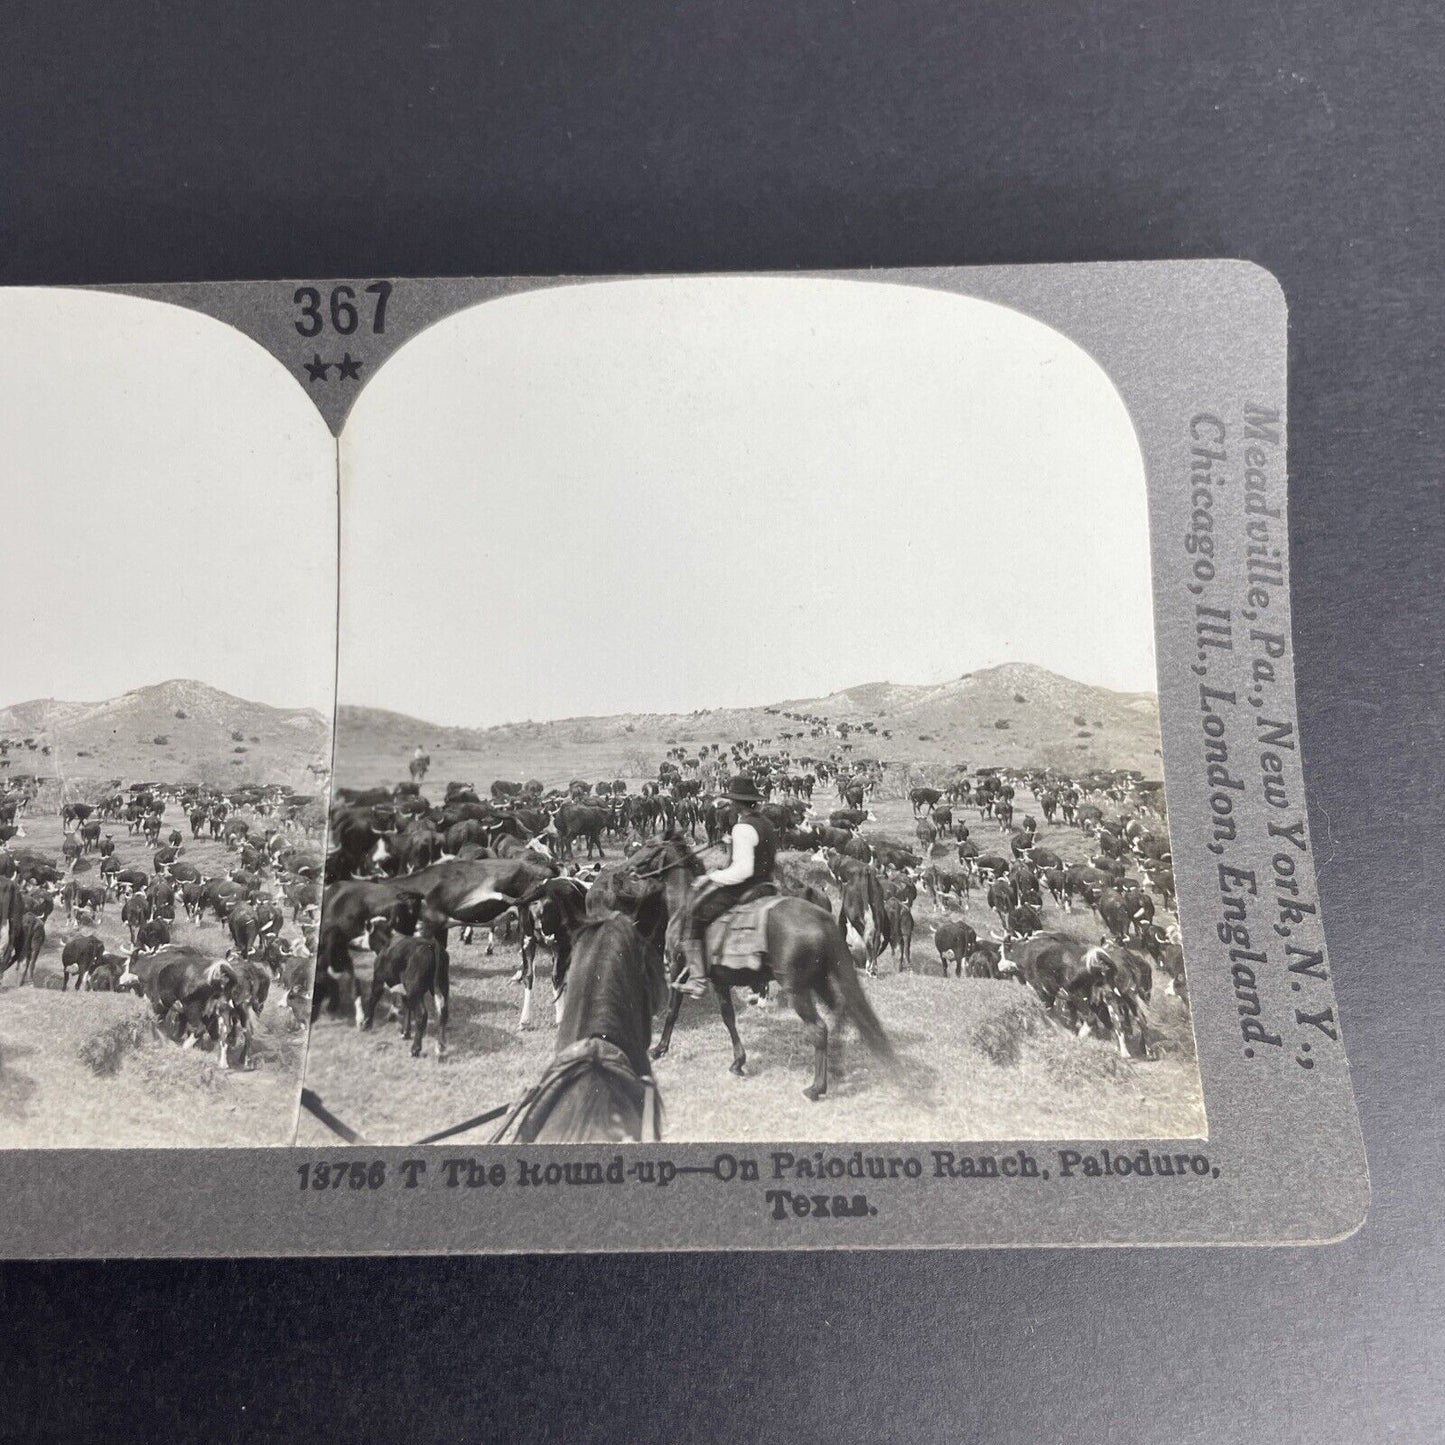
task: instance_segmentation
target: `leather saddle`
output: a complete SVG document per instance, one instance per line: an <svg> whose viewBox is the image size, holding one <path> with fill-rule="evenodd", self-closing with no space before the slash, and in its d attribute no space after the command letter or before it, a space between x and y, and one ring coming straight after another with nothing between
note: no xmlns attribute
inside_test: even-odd
<svg viewBox="0 0 1445 1445"><path fill-rule="evenodd" d="M706 940L709 962L712 967L746 971L762 969L767 964L766 921L771 909L783 899L775 884L764 882L752 887L733 908L708 926Z"/></svg>

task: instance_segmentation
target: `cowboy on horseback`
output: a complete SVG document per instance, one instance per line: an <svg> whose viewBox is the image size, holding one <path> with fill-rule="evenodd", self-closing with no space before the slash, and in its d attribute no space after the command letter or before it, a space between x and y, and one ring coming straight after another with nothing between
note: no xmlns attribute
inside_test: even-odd
<svg viewBox="0 0 1445 1445"><path fill-rule="evenodd" d="M723 796L738 805L738 817L731 830L729 864L705 874L696 880L683 936L689 942L687 967L673 986L693 997L700 997L707 991L709 964L706 954L706 932L708 927L763 884L773 884L779 839L775 825L759 811L763 800L754 780L744 774L733 778Z"/></svg>

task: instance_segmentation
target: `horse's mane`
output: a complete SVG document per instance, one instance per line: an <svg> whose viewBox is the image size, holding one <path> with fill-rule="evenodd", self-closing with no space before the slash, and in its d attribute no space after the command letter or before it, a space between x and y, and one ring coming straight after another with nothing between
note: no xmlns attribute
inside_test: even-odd
<svg viewBox="0 0 1445 1445"><path fill-rule="evenodd" d="M572 958L558 1036L559 1048L590 1036L605 1035L626 1053L639 1072L646 1072L652 1016L667 999L668 988L662 954L646 940L632 920L619 912L585 920L574 934Z"/></svg>

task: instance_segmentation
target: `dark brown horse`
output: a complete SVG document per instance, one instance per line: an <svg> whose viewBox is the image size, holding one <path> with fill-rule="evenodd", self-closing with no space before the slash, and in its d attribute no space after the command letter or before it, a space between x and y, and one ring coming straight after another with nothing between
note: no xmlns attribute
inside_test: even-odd
<svg viewBox="0 0 1445 1445"><path fill-rule="evenodd" d="M739 986L758 987L775 978L787 993L795 1012L811 1032L814 1045L814 1077L803 1093L814 1101L826 1094L828 1079L828 1025L818 1011L820 1004L832 1012L839 1023L851 1018L870 1051L890 1065L895 1061L892 1046L860 983L855 965L837 924L828 910L800 897L786 897L769 911L765 924L766 962L762 971L714 968L710 977L733 1048L732 1073L743 1074L747 1057L738 1032L731 990ZM674 978L685 963L678 945L693 879L701 873L702 865L677 837L670 836L644 846L615 877L612 887L635 890L639 886L654 891L664 907L666 939L675 961ZM675 989L654 1058L666 1054L681 1006L683 994ZM605 886L600 878L593 892Z"/></svg>
<svg viewBox="0 0 1445 1445"><path fill-rule="evenodd" d="M632 919L617 912L582 923L573 937L571 962L554 1056L540 1080L509 1115L492 1142L587 1143L655 1140L662 1136L662 1106L651 1075L649 1052L652 1017L666 999L668 988L663 952Z"/></svg>

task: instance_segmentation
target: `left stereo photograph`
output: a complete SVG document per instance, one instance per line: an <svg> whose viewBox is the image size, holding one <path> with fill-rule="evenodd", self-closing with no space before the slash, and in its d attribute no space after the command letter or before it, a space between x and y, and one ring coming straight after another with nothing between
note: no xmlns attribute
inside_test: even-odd
<svg viewBox="0 0 1445 1445"><path fill-rule="evenodd" d="M314 406L272 356L234 329L185 308L85 290L0 292L1 484L18 545L6 559L14 642L0 676L0 1148L288 1146L294 1136L311 994L334 713L337 476L335 443Z"/></svg>

